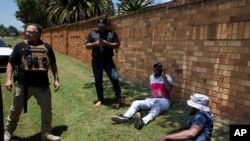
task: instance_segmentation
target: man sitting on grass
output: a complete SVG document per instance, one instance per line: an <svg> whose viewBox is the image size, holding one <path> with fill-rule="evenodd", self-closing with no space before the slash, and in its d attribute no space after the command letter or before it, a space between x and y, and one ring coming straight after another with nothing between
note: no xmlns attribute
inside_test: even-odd
<svg viewBox="0 0 250 141"><path fill-rule="evenodd" d="M167 70L163 69L161 62L157 62L153 64L154 73L149 77L151 89L151 97L144 100L138 100L134 101L126 113L120 116L113 116L112 115L111 120L118 124L126 122L130 120L135 114L135 120L134 127L137 129L142 129L142 127L148 123L161 113L166 111L169 109L170 105L170 92L172 89L172 85L173 81L170 75L165 74ZM150 110L148 114L145 117L141 118L140 112L136 112L140 110Z"/></svg>
<svg viewBox="0 0 250 141"><path fill-rule="evenodd" d="M189 120L188 121L185 128L181 131L176 133L166 135L156 140L157 141L170 141L175 140L202 141L211 141L211 139L213 128L213 120L211 115L210 110L208 106L209 102L209 98L206 96L205 95L197 93L190 97L190 100L187 101L187 104L192 108L189 114L194 116Z"/></svg>

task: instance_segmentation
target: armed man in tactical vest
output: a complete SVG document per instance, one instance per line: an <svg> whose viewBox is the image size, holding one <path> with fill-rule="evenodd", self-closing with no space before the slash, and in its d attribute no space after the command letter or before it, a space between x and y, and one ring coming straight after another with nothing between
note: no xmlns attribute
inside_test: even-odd
<svg viewBox="0 0 250 141"><path fill-rule="evenodd" d="M32 96L34 96L41 110L41 130L42 140L45 141L49 140L52 141L59 141L60 137L51 134L52 130L51 121L52 123L52 114L51 95L50 84L48 74L48 70L51 69L54 79L54 86L56 91L60 89L58 72L55 55L51 45L42 41L40 38L41 37L42 29L40 25L33 23L26 25L25 36L26 40L17 44L14 49L11 55L7 66L6 73L7 80L6 81L6 88L11 91L12 89L12 77L14 77L13 81L15 86L14 91L13 97L14 99L7 118L6 130L4 134L4 141L8 141L12 139L11 138L17 126L17 122L19 121L19 117L24 106L24 112L26 112L27 104L28 99Z"/></svg>

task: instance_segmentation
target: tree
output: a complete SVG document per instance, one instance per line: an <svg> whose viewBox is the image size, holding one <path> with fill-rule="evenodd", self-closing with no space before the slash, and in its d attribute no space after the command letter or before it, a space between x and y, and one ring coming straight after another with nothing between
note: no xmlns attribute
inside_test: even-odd
<svg viewBox="0 0 250 141"><path fill-rule="evenodd" d="M16 18L26 24L29 23L38 23L44 28L55 26L66 23L73 23L78 21L87 19L104 14L113 15L115 14L114 5L112 1L113 0L13 0L16 2L19 9L15 14Z"/></svg>
<svg viewBox="0 0 250 141"><path fill-rule="evenodd" d="M3 37L7 35L7 30L2 23L0 26L0 36Z"/></svg>
<svg viewBox="0 0 250 141"><path fill-rule="evenodd" d="M113 0L56 0L50 2L48 7L46 11L48 16L47 17L47 21L52 25L56 25L66 23L73 23L78 21L87 19L103 14L107 14L114 15L114 7L112 1Z"/></svg>
<svg viewBox="0 0 250 141"><path fill-rule="evenodd" d="M47 26L46 17L41 9L42 9L41 6L42 6L40 0L15 0L19 9L20 10L16 11L16 15L15 13L16 18L26 24L29 23L37 23L41 25L42 27L46 27Z"/></svg>
<svg viewBox="0 0 250 141"><path fill-rule="evenodd" d="M115 15L114 2L113 4L112 0L100 0L100 1L99 5L100 3L101 14Z"/></svg>
<svg viewBox="0 0 250 141"><path fill-rule="evenodd" d="M13 26L10 26L7 28L3 25L1 23L0 28L0 35L1 37L8 36L15 36L19 35L19 32L17 28Z"/></svg>
<svg viewBox="0 0 250 141"><path fill-rule="evenodd" d="M19 32L17 28L13 26L9 26L7 30L8 30L8 34L11 36L15 36L19 35Z"/></svg>
<svg viewBox="0 0 250 141"><path fill-rule="evenodd" d="M154 2L154 0L119 0L119 3L117 3L118 10L118 14L121 13L129 12L131 11L135 11L146 7L153 4Z"/></svg>

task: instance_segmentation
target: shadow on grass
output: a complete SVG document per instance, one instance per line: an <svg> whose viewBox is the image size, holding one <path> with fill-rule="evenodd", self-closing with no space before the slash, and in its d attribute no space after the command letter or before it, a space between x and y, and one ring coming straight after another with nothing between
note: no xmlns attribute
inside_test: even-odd
<svg viewBox="0 0 250 141"><path fill-rule="evenodd" d="M123 98L129 103L135 100L144 99L147 97L148 97L148 89L138 84L134 84L130 82L122 81L120 81L120 84ZM119 104L117 100L116 99L115 95L111 81L106 78L106 79L103 80L104 96L104 101L102 104L106 106L108 106L114 109L123 108L121 107L126 107L126 106ZM91 82L93 83L85 83L83 87L85 89L95 89L95 83ZM97 98L93 103L94 105L97 101ZM141 93L145 93L144 95Z"/></svg>
<svg viewBox="0 0 250 141"><path fill-rule="evenodd" d="M42 141L41 137L41 133L42 132L38 133L32 136L26 138L22 138L17 136L13 136L12 139L14 141ZM61 125L63 126L57 126L52 129L52 134L57 135L55 136L60 136L63 132L67 131L68 127L65 125Z"/></svg>
<svg viewBox="0 0 250 141"><path fill-rule="evenodd" d="M214 123L214 126L212 138L214 138L211 140L216 141L229 141L230 139L229 123L227 123L224 121L220 119L216 119Z"/></svg>
<svg viewBox="0 0 250 141"><path fill-rule="evenodd" d="M177 101L172 101L172 103L170 109L156 117L152 122L164 130L166 130L166 134L168 134L173 133L182 129L185 125L188 119L191 118L189 114L190 109L187 105ZM144 99L148 97L149 97L149 90L150 89L145 86L139 84L135 84L128 81L120 80L120 83L122 91L123 97L131 102L135 100ZM229 125L223 122L223 120L214 120L214 127L213 131L212 140L215 141L219 140L221 141L225 141L229 140ZM112 84L108 78L104 76L103 87L104 85L104 94L105 100L104 104L113 108L121 108L113 105L116 103L115 96L113 89ZM85 83L83 87L86 89L95 89L95 83ZM140 111L142 115L142 116L146 115L149 111ZM92 102L95 103L96 101ZM170 127L172 128L167 128Z"/></svg>
<svg viewBox="0 0 250 141"><path fill-rule="evenodd" d="M166 134L169 134L174 133L183 129L184 128L186 123L191 116L189 115L190 107L184 104L181 104L177 102L172 102L172 105L168 111L163 113L157 117L155 121L157 125L163 128L163 130L166 130ZM212 136L212 140L215 141L228 141L229 139L229 126L227 123L220 119L214 118L214 126ZM172 128L167 128L170 127Z"/></svg>
<svg viewBox="0 0 250 141"><path fill-rule="evenodd" d="M138 84L134 84L128 81L120 80L120 84L122 93L124 99L126 99L130 101L132 101L140 99L144 99L150 95L148 95L149 89L142 85ZM115 95L111 81L108 79L106 75L104 75L103 86L104 92L104 96L105 102L104 100L104 105L112 107L113 105L113 104L117 103L116 98L115 100ZM85 89L94 89L95 92L95 83L93 82L90 83L85 83L83 87ZM97 100L95 101L93 101L93 103L97 102Z"/></svg>

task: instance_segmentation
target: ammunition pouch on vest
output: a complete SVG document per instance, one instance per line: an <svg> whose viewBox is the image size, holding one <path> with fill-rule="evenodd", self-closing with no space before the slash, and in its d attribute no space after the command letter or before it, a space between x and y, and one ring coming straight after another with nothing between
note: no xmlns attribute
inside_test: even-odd
<svg viewBox="0 0 250 141"><path fill-rule="evenodd" d="M50 63L50 60L48 55L48 51L44 44L36 46L29 45L27 42L27 40L25 40L26 47L24 55L22 57L22 61L21 68L26 71L48 71Z"/></svg>

